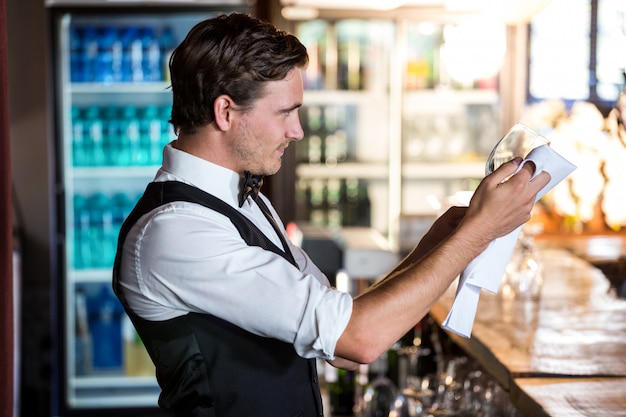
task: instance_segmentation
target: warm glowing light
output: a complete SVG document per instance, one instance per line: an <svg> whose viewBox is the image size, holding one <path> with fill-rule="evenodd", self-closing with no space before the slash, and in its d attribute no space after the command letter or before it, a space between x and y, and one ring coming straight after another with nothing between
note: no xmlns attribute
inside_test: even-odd
<svg viewBox="0 0 626 417"><path fill-rule="evenodd" d="M444 43L441 50L441 60L448 74L453 80L463 83L471 83L476 80L493 78L500 70L506 50L506 33L504 24L493 19L477 18L454 26L446 26L444 33Z"/></svg>

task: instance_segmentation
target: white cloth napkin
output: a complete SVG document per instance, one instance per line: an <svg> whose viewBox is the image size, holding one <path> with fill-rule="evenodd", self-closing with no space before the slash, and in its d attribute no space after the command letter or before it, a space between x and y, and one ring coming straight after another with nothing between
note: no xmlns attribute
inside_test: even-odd
<svg viewBox="0 0 626 417"><path fill-rule="evenodd" d="M511 256L522 227L522 225L509 234L493 240L484 252L474 259L460 275L458 287L452 307L442 325L446 329L465 337L470 337L475 317L481 288L493 293L497 292L507 264ZM535 172L531 180L540 172L545 171L551 175L551 180L537 195L536 202L577 168L547 145L543 145L532 150L522 162L515 173L517 173L527 161L533 161L536 167Z"/></svg>

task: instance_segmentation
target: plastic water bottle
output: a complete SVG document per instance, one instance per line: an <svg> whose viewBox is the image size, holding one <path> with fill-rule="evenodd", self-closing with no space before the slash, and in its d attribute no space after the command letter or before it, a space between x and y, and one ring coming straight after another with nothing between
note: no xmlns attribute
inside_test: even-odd
<svg viewBox="0 0 626 417"><path fill-rule="evenodd" d="M161 66L163 75L163 80L168 81L170 80L169 65L169 60L174 49L176 45L173 32L171 27L165 26L161 32L159 39L159 43L161 50L161 58L162 62Z"/></svg>
<svg viewBox="0 0 626 417"><path fill-rule="evenodd" d="M141 120L141 146L144 156L142 161L149 165L159 164L161 160L161 122L159 118L159 108L156 106L148 106L143 109Z"/></svg>
<svg viewBox="0 0 626 417"><path fill-rule="evenodd" d="M120 36L120 40L122 51L122 65L121 70L122 78L122 82L130 82L133 80L132 43L136 40L137 36L137 28L130 26L121 30Z"/></svg>
<svg viewBox="0 0 626 417"><path fill-rule="evenodd" d="M104 129L104 149L106 165L113 166L120 165L120 155L122 151L121 138L120 123L118 107L114 105L109 105L102 110L102 118Z"/></svg>
<svg viewBox="0 0 626 417"><path fill-rule="evenodd" d="M137 108L134 106L130 105L124 107L122 110L122 116L120 125L121 131L121 137L122 151L121 160L123 165L141 165L143 158L140 140L140 125Z"/></svg>
<svg viewBox="0 0 626 417"><path fill-rule="evenodd" d="M99 83L111 83L114 81L113 60L113 45L117 36L115 29L111 27L106 27L101 30L101 32L98 38L98 46L95 73L95 81Z"/></svg>
<svg viewBox="0 0 626 417"><path fill-rule="evenodd" d="M70 81L74 83L79 83L84 82L84 53L83 36L81 28L73 26L71 26L69 32L70 54Z"/></svg>
<svg viewBox="0 0 626 417"><path fill-rule="evenodd" d="M89 235L90 241L90 247L92 255L92 267L101 268L108 268L112 266L115 254L115 245L117 238L113 226L113 215L109 198L104 194L99 192L89 196L87 203L90 215L90 231Z"/></svg>
<svg viewBox="0 0 626 417"><path fill-rule="evenodd" d="M112 70L113 82L118 83L123 82L123 45L120 30L113 29L114 33L113 40L111 47L112 61Z"/></svg>
<svg viewBox="0 0 626 417"><path fill-rule="evenodd" d="M143 81L154 82L163 80L162 71L161 50L158 38L156 37L154 29L150 27L146 27L141 30L142 54Z"/></svg>
<svg viewBox="0 0 626 417"><path fill-rule="evenodd" d="M173 129L173 126L168 122L171 118L172 106L170 105L165 105L160 108L160 112L159 117L161 124L161 149L162 149L173 140L176 139Z"/></svg>
<svg viewBox="0 0 626 417"><path fill-rule="evenodd" d="M121 323L123 308L118 300L113 293L110 284L101 285L101 289L88 299L89 325L91 332L93 344L93 353L92 358L94 371L121 371L123 363L122 358L122 344Z"/></svg>
<svg viewBox="0 0 626 417"><path fill-rule="evenodd" d="M143 63L143 46L140 31L134 28L131 28L129 41L127 54L129 54L130 64L130 82L144 82Z"/></svg>
<svg viewBox="0 0 626 417"><path fill-rule="evenodd" d="M73 166L79 167L88 165L89 162L87 158L85 139L84 135L85 129L81 109L74 105L71 109L72 139L72 152Z"/></svg>
<svg viewBox="0 0 626 417"><path fill-rule="evenodd" d="M84 125L85 131L85 147L87 159L87 165L94 166L101 166L105 165L106 159L104 148L104 129L102 121L100 118L100 109L96 106L89 106L85 111Z"/></svg>
<svg viewBox="0 0 626 417"><path fill-rule="evenodd" d="M92 263L91 255L90 232L90 215L89 210L85 196L77 193L73 197L74 230L73 247L73 258L72 263L74 268L78 269L82 269L90 267Z"/></svg>
<svg viewBox="0 0 626 417"><path fill-rule="evenodd" d="M113 227L112 234L113 234L111 243L115 250L117 247L117 240L122 224L132 209L133 203L127 194L123 192L118 192L113 195L111 199L112 221Z"/></svg>
<svg viewBox="0 0 626 417"><path fill-rule="evenodd" d="M98 40L99 34L97 28L89 26L84 29L83 36L83 74L84 74L83 78L84 82L94 82L96 78L96 71L98 54L99 44Z"/></svg>

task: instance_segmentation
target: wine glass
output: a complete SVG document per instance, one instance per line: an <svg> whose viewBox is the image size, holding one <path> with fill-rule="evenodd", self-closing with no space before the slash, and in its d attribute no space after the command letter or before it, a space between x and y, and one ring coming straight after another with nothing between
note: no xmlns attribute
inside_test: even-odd
<svg viewBox="0 0 626 417"><path fill-rule="evenodd" d="M485 168L485 174L488 175L490 174L503 164L517 157L525 158L533 149L550 143L548 139L533 130L524 124L517 123L502 137L492 150L487 160Z"/></svg>
<svg viewBox="0 0 626 417"><path fill-rule="evenodd" d="M367 387L363 396L363 402L362 417L388 417L396 396L396 388L392 381L383 375L378 375Z"/></svg>

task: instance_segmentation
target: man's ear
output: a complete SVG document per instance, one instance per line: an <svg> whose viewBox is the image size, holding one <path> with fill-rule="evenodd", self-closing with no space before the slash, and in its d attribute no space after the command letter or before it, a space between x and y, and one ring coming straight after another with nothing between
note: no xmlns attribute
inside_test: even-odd
<svg viewBox="0 0 626 417"><path fill-rule="evenodd" d="M234 107L234 103L231 98L227 95L219 95L214 102L214 106L215 122L217 126L221 131L225 131L229 129L231 125Z"/></svg>

